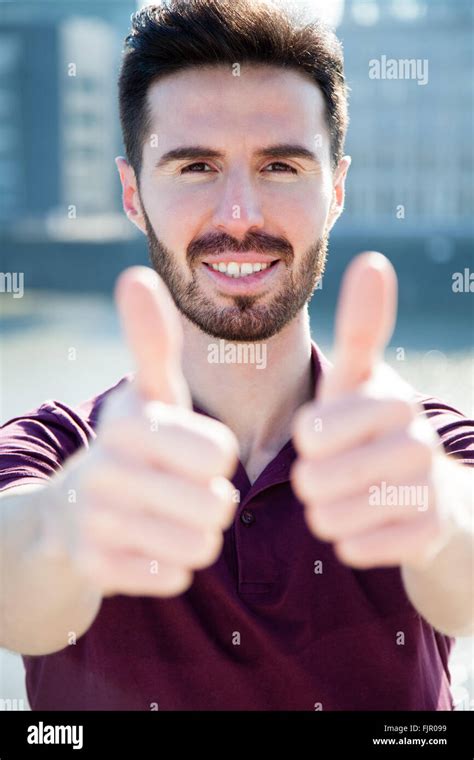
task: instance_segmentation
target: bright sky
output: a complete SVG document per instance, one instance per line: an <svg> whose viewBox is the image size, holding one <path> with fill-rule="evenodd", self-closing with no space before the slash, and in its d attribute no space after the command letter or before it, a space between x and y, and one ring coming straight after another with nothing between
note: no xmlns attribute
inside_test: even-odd
<svg viewBox="0 0 474 760"><path fill-rule="evenodd" d="M344 8L344 0L285 0L296 5L301 5L307 8L310 15L318 16L331 25L336 26L341 21ZM137 5L139 8L144 6L150 4L150 0L137 0ZM278 2L278 0L273 1Z"/></svg>
<svg viewBox="0 0 474 760"><path fill-rule="evenodd" d="M342 19L344 8L344 0L303 0L303 4L307 6L310 12L332 26L337 26ZM295 1L299 4L299 0Z"/></svg>

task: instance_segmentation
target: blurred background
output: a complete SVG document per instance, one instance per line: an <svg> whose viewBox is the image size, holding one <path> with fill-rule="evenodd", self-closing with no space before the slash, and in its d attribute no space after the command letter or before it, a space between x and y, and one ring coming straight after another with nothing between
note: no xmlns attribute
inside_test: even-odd
<svg viewBox="0 0 474 760"><path fill-rule="evenodd" d="M123 153L116 100L116 83L122 46L137 4L124 0L3 0L0 4L0 246L1 373L0 423L29 410L50 398L74 405L106 389L133 367L121 339L112 299L113 284L120 270L133 263L148 263L145 239L122 214L119 181L113 158ZM312 336L329 355L334 311L341 275L350 258L360 250L376 249L390 257L400 277L399 320L386 359L419 390L442 399L474 418L474 296L472 143L473 139L473 2L468 0L308 0L303 4L308 16L321 15L334 25L344 45L351 117L346 152L352 156L345 212L332 233L328 264L322 285L311 302ZM473 639L459 639L451 663L453 694L459 710L474 709L473 670ZM28 709L20 657L0 650L0 709ZM408 78L388 78L386 64L389 59L418 61L419 73ZM381 78L370 76L373 60L380 62Z"/></svg>

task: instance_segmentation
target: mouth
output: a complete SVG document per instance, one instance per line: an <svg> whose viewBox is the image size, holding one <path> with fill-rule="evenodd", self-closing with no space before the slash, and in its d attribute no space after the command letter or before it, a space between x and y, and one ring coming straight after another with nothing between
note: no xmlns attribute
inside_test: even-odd
<svg viewBox="0 0 474 760"><path fill-rule="evenodd" d="M257 290L268 283L275 275L280 263L280 259L260 258L246 259L243 255L238 261L232 260L225 260L216 258L202 262L203 268L208 277L217 284L227 293L245 293Z"/></svg>

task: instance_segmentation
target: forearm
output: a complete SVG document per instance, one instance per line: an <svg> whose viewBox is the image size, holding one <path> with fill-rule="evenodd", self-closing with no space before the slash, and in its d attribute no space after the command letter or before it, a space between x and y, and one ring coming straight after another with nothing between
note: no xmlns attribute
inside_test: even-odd
<svg viewBox="0 0 474 760"><path fill-rule="evenodd" d="M100 607L101 596L80 574L73 564L67 545L64 518L59 511L59 506L52 503L55 497L51 486L25 487L5 493L0 500L0 646L25 654L44 654L62 649L85 632L93 621ZM50 542L45 539L51 526L54 530L54 540Z"/></svg>
<svg viewBox="0 0 474 760"><path fill-rule="evenodd" d="M439 631L451 636L468 636L474 634L474 519L473 500L474 470L456 464L452 479L448 485L458 501L453 511L451 533L448 541L425 569L402 566L402 576L405 589L411 601L422 616Z"/></svg>

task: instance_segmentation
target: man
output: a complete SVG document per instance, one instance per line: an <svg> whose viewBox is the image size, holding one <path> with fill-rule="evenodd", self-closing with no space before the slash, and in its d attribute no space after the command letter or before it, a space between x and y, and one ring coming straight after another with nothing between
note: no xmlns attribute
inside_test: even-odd
<svg viewBox="0 0 474 760"><path fill-rule="evenodd" d="M454 636L472 632L472 495L473 427L459 412L434 399L421 398L382 363L382 351L392 332L396 310L396 276L387 259L371 252L356 258L345 275L338 309L334 366L330 365L310 338L307 304L324 270L328 233L342 211L349 158L342 154L347 116L341 49L334 35L318 24L303 26L287 12L254 0L175 0L137 13L127 42L120 80L120 109L127 159L118 159L126 215L147 236L153 270L134 266L119 277L115 297L138 371L75 410L55 400L4 425L2 432L2 645L23 654L32 709L233 710L450 709L448 657ZM220 345L265 347L266 365L208 360Z"/></svg>

